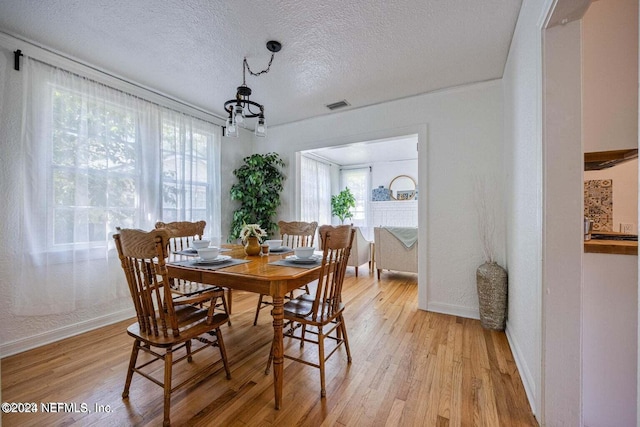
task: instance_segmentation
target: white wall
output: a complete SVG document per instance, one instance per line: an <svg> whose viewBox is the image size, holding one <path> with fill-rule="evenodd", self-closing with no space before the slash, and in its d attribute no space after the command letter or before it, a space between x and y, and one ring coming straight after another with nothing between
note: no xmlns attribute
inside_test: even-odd
<svg viewBox="0 0 640 427"><path fill-rule="evenodd" d="M428 233L420 239L428 243L419 247L427 249L420 257L420 274L426 273L425 281L426 289L419 289L419 308L478 318L478 305L474 272L483 261L474 206L474 184L476 177L495 173L503 169L502 110L502 94L500 81L492 81L410 98L271 128L266 141L256 141L256 149L263 152L274 151L280 153L290 166L287 175L295 176L291 166L298 151L415 133L419 133L419 172L420 206L420 228ZM283 217L296 217L295 181L289 178L285 184L281 213ZM498 206L502 206L503 197L502 186L492 187L492 195ZM498 261L504 261L504 252L501 242L497 249ZM498 228L504 222L500 208L497 219ZM428 134L420 133L421 128L428 128Z"/></svg>
<svg viewBox="0 0 640 427"><path fill-rule="evenodd" d="M525 0L521 10L503 79L505 91L505 137L507 152L507 264L509 272L509 314L507 334L534 411L542 425L582 425L581 353L582 343L582 290L580 227L573 219L582 215L582 210L576 208L580 203L583 183L578 164L582 162L580 135L579 113L580 53L581 21L543 31L546 42L542 45L542 31L552 7L566 12L572 8L571 1ZM632 90L637 92L637 84Z"/></svg>
<svg viewBox="0 0 640 427"><path fill-rule="evenodd" d="M580 425L581 415L581 366L582 262L583 240L582 224L583 212L583 172L581 88L581 21L574 21L546 29L544 35L543 125L544 130L543 157L543 198L544 202L543 235L542 332L543 396L542 406L543 412L542 422L551 425L563 423Z"/></svg>
<svg viewBox="0 0 640 427"><path fill-rule="evenodd" d="M583 265L583 380L582 389L584 425L591 427L637 425L638 375L638 256L585 253ZM585 151L601 151L638 147L638 0L611 0L592 2L583 19L583 118ZM613 213L614 231L618 231L620 222L634 224L633 232L637 232L638 208L638 160L633 160L605 170L584 172L584 179L613 179Z"/></svg>
<svg viewBox="0 0 640 427"><path fill-rule="evenodd" d="M583 393L584 425L591 427L620 427L636 425L637 334L638 308L638 260L638 256L584 253L584 288L583 292L584 316Z"/></svg>
<svg viewBox="0 0 640 427"><path fill-rule="evenodd" d="M585 152L613 150L638 147L638 0L608 0L592 2L583 19L583 46L584 146Z"/></svg>
<svg viewBox="0 0 640 427"><path fill-rule="evenodd" d="M506 264L509 276L507 334L521 376L534 413L539 417L541 413L542 388L541 349L541 305L542 171L541 104L542 54L540 20L547 7L544 0L524 0L520 12L503 77L504 97L504 116L506 208Z"/></svg>
<svg viewBox="0 0 640 427"><path fill-rule="evenodd" d="M399 175L407 175L414 179L417 184L418 178L418 160L408 160L389 162L372 163L372 174L371 181L372 188L376 188L381 185L388 189L392 180Z"/></svg>
<svg viewBox="0 0 640 427"><path fill-rule="evenodd" d="M242 166L244 158L252 154L252 138L253 134L247 130L241 129L238 138L233 138L223 137L221 145L221 197L222 201L221 210L221 219L222 243L227 242L231 227L234 210L240 206L239 202L230 200L230 187L238 181L232 171Z"/></svg>
<svg viewBox="0 0 640 427"><path fill-rule="evenodd" d="M638 232L637 224L638 218L638 160L634 159L607 169L596 171L584 171L584 180L598 180L609 179L613 180L613 231L620 231L620 223L633 224L633 234Z"/></svg>

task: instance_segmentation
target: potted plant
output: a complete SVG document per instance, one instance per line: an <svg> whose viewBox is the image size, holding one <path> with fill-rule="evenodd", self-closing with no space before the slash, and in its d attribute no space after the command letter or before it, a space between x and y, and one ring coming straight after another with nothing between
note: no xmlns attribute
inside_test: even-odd
<svg viewBox="0 0 640 427"><path fill-rule="evenodd" d="M281 169L285 166L284 162L277 153L268 153L266 154L254 154L243 159L244 164L233 172L239 181L231 187L230 194L232 200L240 201L240 207L234 211L229 240L232 241L240 238L244 226L248 224L258 224L267 235L271 235L278 225L273 221L280 203L280 194L283 188L285 176Z"/></svg>
<svg viewBox="0 0 640 427"><path fill-rule="evenodd" d="M267 233L261 228L259 224L244 224L241 230L240 235L241 240L245 243L245 253L248 255L258 255L261 249L260 244L262 238L267 236Z"/></svg>
<svg viewBox="0 0 640 427"><path fill-rule="evenodd" d="M331 197L331 201L332 215L338 217L343 225L345 219L353 217L353 213L349 210L352 208L355 208L355 198L348 187L345 187L340 193Z"/></svg>

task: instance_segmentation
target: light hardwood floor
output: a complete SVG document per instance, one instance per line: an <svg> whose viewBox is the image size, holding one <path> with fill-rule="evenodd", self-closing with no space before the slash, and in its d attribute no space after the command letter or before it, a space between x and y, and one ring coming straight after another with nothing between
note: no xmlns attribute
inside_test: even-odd
<svg viewBox="0 0 640 427"><path fill-rule="evenodd" d="M222 327L233 379L227 381L221 368L197 385L177 391L172 397L171 416L172 425L217 426L267 425L378 426L538 426L529 406L505 334L501 332L482 330L479 321L417 310L416 275L384 272L380 281L362 269L359 279L355 278L353 268L348 268L343 295L347 307L345 313L353 360L348 366L344 349L340 349L327 363L327 398L320 399L319 370L285 359L283 401L281 410L274 410L272 377L263 374L273 332L268 311L264 309L256 327L252 325L258 295L235 291L231 327ZM7 358L2 360L2 397L4 402L36 402L38 414L2 414L2 426L78 425L115 426L156 426L162 423L162 389L135 374L128 399L121 398L132 341L125 331L130 320ZM41 413L41 402L75 403L77 412ZM196 366L210 355L218 356L215 350L198 353L192 365ZM317 346L306 344L304 351L313 356ZM297 341L288 346L285 339L285 351L297 351ZM176 371L191 369L184 362ZM110 411L96 412L96 404ZM91 413L83 413L83 402Z"/></svg>

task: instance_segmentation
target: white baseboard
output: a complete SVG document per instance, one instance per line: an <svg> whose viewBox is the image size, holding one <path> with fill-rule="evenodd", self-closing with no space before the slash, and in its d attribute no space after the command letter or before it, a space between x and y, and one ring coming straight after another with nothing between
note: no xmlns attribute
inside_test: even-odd
<svg viewBox="0 0 640 427"><path fill-rule="evenodd" d="M440 303L432 303L427 303L427 311L431 311L439 313L453 315L468 318L475 319L479 319L479 313L477 308L473 308L448 304Z"/></svg>
<svg viewBox="0 0 640 427"><path fill-rule="evenodd" d="M505 331L507 339L511 348L511 351L523 384L527 398L531 407L533 413L537 420L541 420L536 406L535 393L536 388L534 380L527 365L522 356L522 352L519 348L517 341L514 340L510 332L507 321L506 331Z"/></svg>
<svg viewBox="0 0 640 427"><path fill-rule="evenodd" d="M1 357L9 356L38 347L105 326L124 320L136 317L135 309L131 308L71 325L42 333L22 339L0 344L0 353Z"/></svg>

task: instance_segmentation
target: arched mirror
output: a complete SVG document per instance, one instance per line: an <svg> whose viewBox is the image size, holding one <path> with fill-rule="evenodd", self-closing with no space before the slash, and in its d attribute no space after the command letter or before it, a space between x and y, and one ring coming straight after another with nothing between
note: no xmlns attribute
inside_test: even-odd
<svg viewBox="0 0 640 427"><path fill-rule="evenodd" d="M388 188L391 190L391 197L396 200L412 200L415 198L416 188L416 184L414 180L410 176L404 175L399 175L392 180Z"/></svg>

